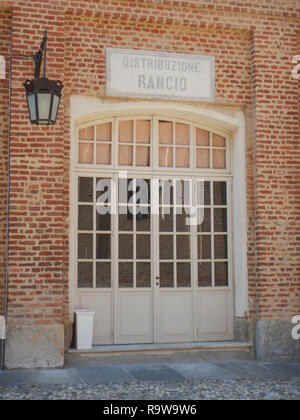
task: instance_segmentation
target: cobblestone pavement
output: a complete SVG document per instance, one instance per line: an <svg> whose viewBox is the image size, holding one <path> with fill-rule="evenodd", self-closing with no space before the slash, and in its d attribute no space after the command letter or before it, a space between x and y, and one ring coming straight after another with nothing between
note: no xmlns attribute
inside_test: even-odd
<svg viewBox="0 0 300 420"><path fill-rule="evenodd" d="M39 386L27 386L0 388L0 400L206 400L210 399L217 400L236 400L240 399L245 400L300 400L300 382L296 379L285 380L231 379L229 380L213 379L207 380L190 380L167 383L163 381L153 383L141 382L128 384L128 383L90 385L86 384Z"/></svg>
<svg viewBox="0 0 300 420"><path fill-rule="evenodd" d="M75 366L57 369L6 371L0 373L0 400L18 399L35 400L60 400L64 399L75 400L190 400L217 399L271 399L275 400L282 399L300 400L300 363L263 363L248 361L224 362L178 363L125 365L91 366Z"/></svg>

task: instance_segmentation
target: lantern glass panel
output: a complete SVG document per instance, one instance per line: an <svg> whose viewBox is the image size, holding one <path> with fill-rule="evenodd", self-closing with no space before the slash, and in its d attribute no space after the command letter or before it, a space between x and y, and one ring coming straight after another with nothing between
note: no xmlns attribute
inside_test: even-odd
<svg viewBox="0 0 300 420"><path fill-rule="evenodd" d="M38 109L39 121L44 120L48 120L49 118L49 113L51 101L51 98L52 94L50 93L39 93L37 94L38 104Z"/></svg>
<svg viewBox="0 0 300 420"><path fill-rule="evenodd" d="M37 118L36 113L36 108L35 95L33 94L29 95L27 95L27 100L30 116L30 120L32 121L36 121Z"/></svg>
<svg viewBox="0 0 300 420"><path fill-rule="evenodd" d="M53 100L51 116L51 121L54 122L56 121L58 110L59 105L60 101L60 97L54 94L53 96Z"/></svg>

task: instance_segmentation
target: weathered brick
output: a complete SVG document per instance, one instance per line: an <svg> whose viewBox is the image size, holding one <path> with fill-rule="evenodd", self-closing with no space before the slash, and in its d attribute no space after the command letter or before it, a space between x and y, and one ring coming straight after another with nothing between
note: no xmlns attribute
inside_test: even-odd
<svg viewBox="0 0 300 420"><path fill-rule="evenodd" d="M216 57L216 105L243 108L247 123L246 142L247 164L248 259L250 317L265 319L288 319L299 311L300 284L299 227L300 210L299 83L291 79L291 58L299 53L299 26L300 4L292 0L254 0L248 3L244 1L205 0L191 1L153 0L149 2L139 0L123 1L102 0L101 4L91 0L24 1L12 0L0 4L0 54L8 58L11 35L14 54L30 54L35 53L45 27L49 31L48 54L48 77L61 79L65 86L57 125L49 129L32 127L28 121L23 84L33 71L33 65L27 61L13 58L11 156L10 271L9 315L12 322L45 324L68 322L68 270L69 251L68 236L70 143L69 98L72 93L105 97L105 47L113 47L166 51L179 53L212 54ZM0 187L0 312L2 312L4 291L7 172L8 98L8 82L0 80L0 168L1 172ZM30 281L41 288L33 294L31 289L23 289ZM50 304L44 304L52 293L58 298ZM283 299L281 288L284 283L289 299Z"/></svg>

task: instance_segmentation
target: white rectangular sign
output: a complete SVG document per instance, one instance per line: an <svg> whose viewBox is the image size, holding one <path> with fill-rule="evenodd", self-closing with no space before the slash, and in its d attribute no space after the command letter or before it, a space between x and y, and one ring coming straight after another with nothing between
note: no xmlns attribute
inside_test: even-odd
<svg viewBox="0 0 300 420"><path fill-rule="evenodd" d="M109 96L151 98L174 99L179 100L213 102L215 88L214 84L215 64L213 56L182 54L135 50L106 48L106 95Z"/></svg>

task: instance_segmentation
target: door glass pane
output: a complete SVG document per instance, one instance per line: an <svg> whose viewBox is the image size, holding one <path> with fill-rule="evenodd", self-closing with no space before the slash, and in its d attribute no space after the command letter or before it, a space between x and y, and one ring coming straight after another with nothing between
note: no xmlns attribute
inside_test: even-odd
<svg viewBox="0 0 300 420"><path fill-rule="evenodd" d="M93 258L93 234L78 234L78 258L81 259L88 259Z"/></svg>
<svg viewBox="0 0 300 420"><path fill-rule="evenodd" d="M96 153L96 163L99 164L110 164L111 162L111 145L109 144L97 144Z"/></svg>
<svg viewBox="0 0 300 420"><path fill-rule="evenodd" d="M147 262L137 262L136 265L136 287L151 287L151 264Z"/></svg>
<svg viewBox="0 0 300 420"><path fill-rule="evenodd" d="M226 186L226 182L213 182L213 188L214 200L213 198L214 205L225 205L227 204L227 200L226 191L227 191Z"/></svg>
<svg viewBox="0 0 300 420"><path fill-rule="evenodd" d="M133 286L133 263L131 262L119 262L119 287L127 287L132 288Z"/></svg>
<svg viewBox="0 0 300 420"><path fill-rule="evenodd" d="M159 204L162 205L172 205L173 203L174 190L173 185L173 181L171 180L161 180L159 184Z"/></svg>
<svg viewBox="0 0 300 420"><path fill-rule="evenodd" d="M120 207L120 208L119 212L124 211L122 212L126 211L126 213L124 214L119 214L119 231L132 231L133 229L133 216L131 212L125 207Z"/></svg>
<svg viewBox="0 0 300 420"><path fill-rule="evenodd" d="M226 167L226 151L222 149L213 149L213 168L218 169L225 169Z"/></svg>
<svg viewBox="0 0 300 420"><path fill-rule="evenodd" d="M119 235L119 259L133 259L133 235L124 234L120 234L122 235Z"/></svg>
<svg viewBox="0 0 300 420"><path fill-rule="evenodd" d="M178 208L176 211L176 214L180 214L184 209L185 206L190 206L194 203L193 202L191 195L192 189L193 189L192 184L192 180L187 180L187 179L183 181L176 181L175 184L175 203L176 205L181 207L178 212Z"/></svg>
<svg viewBox="0 0 300 420"><path fill-rule="evenodd" d="M214 211L214 231L217 232L227 232L227 209L219 208L215 208Z"/></svg>
<svg viewBox="0 0 300 420"><path fill-rule="evenodd" d="M133 180L131 179L125 179L121 178L119 179L118 192L118 199L119 203L126 204L128 203L133 194Z"/></svg>
<svg viewBox="0 0 300 420"><path fill-rule="evenodd" d="M173 232L173 208L161 208L160 211L159 228L160 232Z"/></svg>
<svg viewBox="0 0 300 420"><path fill-rule="evenodd" d="M150 121L146 120L137 120L136 123L136 142L139 143L149 144L150 142Z"/></svg>
<svg viewBox="0 0 300 420"><path fill-rule="evenodd" d="M190 287L191 285L191 270L190 263L177 263L177 287Z"/></svg>
<svg viewBox="0 0 300 420"><path fill-rule="evenodd" d="M215 235L214 238L214 246L215 258L218 259L226 259L228 258L227 243L227 235Z"/></svg>
<svg viewBox="0 0 300 420"><path fill-rule="evenodd" d="M111 190L112 190L111 186L111 182L112 182L110 178L96 178L96 197L97 205L111 203Z"/></svg>
<svg viewBox="0 0 300 420"><path fill-rule="evenodd" d="M211 191L210 189L211 183L207 181L205 181L204 184L204 205L210 205L211 203Z"/></svg>
<svg viewBox="0 0 300 420"><path fill-rule="evenodd" d="M93 206L78 205L78 230L93 230Z"/></svg>
<svg viewBox="0 0 300 420"><path fill-rule="evenodd" d="M172 167L173 165L173 149L169 147L160 147L159 150L159 166L162 167Z"/></svg>
<svg viewBox="0 0 300 420"><path fill-rule="evenodd" d="M78 180L78 196L79 202L93 202L93 178L91 177L80 177Z"/></svg>
<svg viewBox="0 0 300 420"><path fill-rule="evenodd" d="M133 121L131 120L127 121L120 121L119 124L119 142L133 143Z"/></svg>
<svg viewBox="0 0 300 420"><path fill-rule="evenodd" d="M216 262L215 265L215 286L228 286L228 263L226 262Z"/></svg>
<svg viewBox="0 0 300 420"><path fill-rule="evenodd" d="M94 126L90 126L90 127L83 128L79 130L78 135L79 140L94 140Z"/></svg>
<svg viewBox="0 0 300 420"><path fill-rule="evenodd" d="M201 287L210 287L212 286L211 275L211 263L209 262L201 262L199 263L198 264L198 286Z"/></svg>
<svg viewBox="0 0 300 420"><path fill-rule="evenodd" d="M131 146L119 146L119 165L123 165L132 166L133 162L133 157L132 155L133 151L133 147Z"/></svg>
<svg viewBox="0 0 300 420"><path fill-rule="evenodd" d="M94 145L91 143L79 143L78 148L78 162L81 163L93 163L93 155Z"/></svg>
<svg viewBox="0 0 300 420"><path fill-rule="evenodd" d="M174 287L174 278L173 267L173 263L160 263L160 287Z"/></svg>
<svg viewBox="0 0 300 420"><path fill-rule="evenodd" d="M97 261L96 266L96 287L99 288L110 288L111 286L111 263L109 262L104 262L98 263Z"/></svg>
<svg viewBox="0 0 300 420"><path fill-rule="evenodd" d="M208 181L197 181L197 205L201 206L205 205L209 205L211 204L210 189L210 182Z"/></svg>
<svg viewBox="0 0 300 420"><path fill-rule="evenodd" d="M209 235L198 235L198 259L210 259L211 257L211 236Z"/></svg>
<svg viewBox="0 0 300 420"><path fill-rule="evenodd" d="M109 234L97 234L96 237L96 258L99 259L110 259L111 257L111 235Z"/></svg>
<svg viewBox="0 0 300 420"><path fill-rule="evenodd" d="M188 235L176 235L176 243L177 255L177 259L189 259L190 257L190 236Z"/></svg>
<svg viewBox="0 0 300 420"><path fill-rule="evenodd" d="M107 122L107 123L100 124L96 126L96 140L105 141L111 141L111 122Z"/></svg>
<svg viewBox="0 0 300 420"><path fill-rule="evenodd" d="M150 259L151 257L150 248L151 246L150 235L145 235L140 234L136 235L136 258L139 259Z"/></svg>
<svg viewBox="0 0 300 420"><path fill-rule="evenodd" d="M210 144L210 138L209 131L204 130L199 128L196 128L196 145L199 146L209 146Z"/></svg>
<svg viewBox="0 0 300 420"><path fill-rule="evenodd" d="M203 220L200 224L201 220L199 220L199 223L197 227L198 232L210 232L211 230L211 211L209 208L205 208L204 211Z"/></svg>
<svg viewBox="0 0 300 420"><path fill-rule="evenodd" d="M137 212L141 212L143 213L143 205L149 205L150 203L151 187L151 183L149 179L137 179L136 182L136 201L137 205L142 205L142 206L138 206L137 211Z"/></svg>
<svg viewBox="0 0 300 420"><path fill-rule="evenodd" d="M136 218L136 230L139 231L150 231L151 221L151 219L150 208L146 207L148 214L137 213Z"/></svg>
<svg viewBox="0 0 300 420"><path fill-rule="evenodd" d="M93 263L91 262L79 262L78 265L78 287L80 288L87 287L92 288L93 286Z"/></svg>
<svg viewBox="0 0 300 420"><path fill-rule="evenodd" d="M176 167L188 168L189 166L189 149L187 148L177 147L176 150Z"/></svg>
<svg viewBox="0 0 300 420"><path fill-rule="evenodd" d="M100 214L97 212L96 217L96 230L101 231L110 231L111 229L111 220L110 207L102 207L101 210L104 213L104 208L106 211L107 209L106 214ZM99 209L100 210L98 206L97 209Z"/></svg>
<svg viewBox="0 0 300 420"><path fill-rule="evenodd" d="M166 121L159 121L159 143L162 144L172 144L173 140L173 131L172 126L173 126L172 122Z"/></svg>
<svg viewBox="0 0 300 420"><path fill-rule="evenodd" d="M184 211L186 210L182 209L182 214L176 214L176 231L179 232L189 232L190 230L190 225L186 223L190 222L189 221L189 215Z"/></svg>
<svg viewBox="0 0 300 420"><path fill-rule="evenodd" d="M181 145L189 145L190 143L190 129L189 125L184 124L180 123L176 123L175 132L175 140L176 144Z"/></svg>
<svg viewBox="0 0 300 420"><path fill-rule="evenodd" d="M160 235L160 244L159 242L160 248L160 259L173 259L173 236L171 235Z"/></svg>

